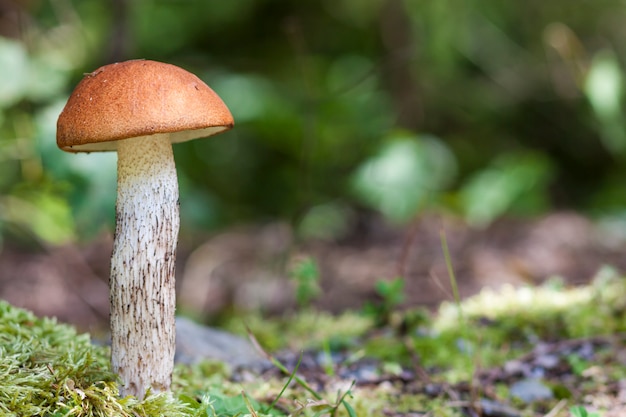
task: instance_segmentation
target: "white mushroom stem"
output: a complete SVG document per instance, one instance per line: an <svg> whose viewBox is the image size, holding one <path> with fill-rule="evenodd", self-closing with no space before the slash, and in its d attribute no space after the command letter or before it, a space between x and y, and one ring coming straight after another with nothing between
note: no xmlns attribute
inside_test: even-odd
<svg viewBox="0 0 626 417"><path fill-rule="evenodd" d="M175 349L175 256L180 222L178 184L172 149L168 135L163 134L118 141L118 184L116 210L116 229L111 264L110 286L112 349L112 370L121 377L120 394L143 398L149 387L153 393L170 390Z"/></svg>

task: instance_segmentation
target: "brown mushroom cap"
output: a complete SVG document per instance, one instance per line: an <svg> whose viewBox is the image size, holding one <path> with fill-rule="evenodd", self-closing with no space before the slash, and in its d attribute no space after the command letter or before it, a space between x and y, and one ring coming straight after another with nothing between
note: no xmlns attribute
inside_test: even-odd
<svg viewBox="0 0 626 417"><path fill-rule="evenodd" d="M116 141L128 138L168 133L173 144L197 138L210 136L232 128L234 124L232 115L218 95L196 76L176 66L148 60L132 60L104 66L85 76L75 88L57 122L57 145L63 150L71 152L113 151L117 149Z"/></svg>

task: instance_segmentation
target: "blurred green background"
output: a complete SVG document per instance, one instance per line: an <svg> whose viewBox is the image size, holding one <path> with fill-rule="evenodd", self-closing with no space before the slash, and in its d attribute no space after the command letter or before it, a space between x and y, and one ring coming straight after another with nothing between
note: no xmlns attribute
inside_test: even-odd
<svg viewBox="0 0 626 417"><path fill-rule="evenodd" d="M626 41L626 6L619 0L531 0L523 2L435 0L240 0L236 1L182 0L0 0L0 236L6 240L41 241L52 244L89 239L103 230L110 230L114 221L115 154L71 155L57 149L55 140L56 118L81 75L107 63L140 57L176 64L198 75L224 99L235 117L236 129L222 135L178 145L174 148L181 188L182 233L207 232L238 223L285 219L303 236L337 236L362 213L378 212L396 225L408 222L423 210L443 210L463 216L472 226L483 227L503 215L537 215L553 209L572 208L596 216L622 217L626 203L626 127L623 118Z"/></svg>

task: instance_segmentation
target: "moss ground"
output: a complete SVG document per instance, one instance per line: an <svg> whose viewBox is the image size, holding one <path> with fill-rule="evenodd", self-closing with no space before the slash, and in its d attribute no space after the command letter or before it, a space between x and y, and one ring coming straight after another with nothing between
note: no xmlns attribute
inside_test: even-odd
<svg viewBox="0 0 626 417"><path fill-rule="evenodd" d="M623 338L626 328L626 280L607 269L588 286L567 289L556 280L537 288L504 288L497 292L488 290L459 304L443 304L435 314L417 310L394 311L384 322L358 312L334 316L322 312L304 311L290 317L269 320L256 316L230 318L223 326L242 334L245 322L262 346L275 353L275 367L261 374L234 372L222 365L208 362L193 366L176 366L172 394L149 395L144 401L119 397L115 377L108 368L108 347L93 344L88 334L79 334L71 327L0 302L0 416L186 416L221 417L283 415L302 416L478 416L487 405L506 407L518 416L569 416L574 405L609 417L621 404L618 381L626 379ZM511 394L511 388L525 372L541 371L538 377L552 395L539 401L523 401ZM549 354L556 358L558 367L536 365ZM510 363L518 363L519 373L510 372ZM286 373L277 369L284 365Z"/></svg>

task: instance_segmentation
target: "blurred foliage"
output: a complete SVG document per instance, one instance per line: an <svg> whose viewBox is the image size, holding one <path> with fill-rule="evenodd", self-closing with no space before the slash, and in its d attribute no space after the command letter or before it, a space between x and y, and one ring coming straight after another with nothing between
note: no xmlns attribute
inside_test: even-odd
<svg viewBox="0 0 626 417"><path fill-rule="evenodd" d="M199 75L221 95L235 116L236 129L219 137L175 146L180 183L183 233L217 228L231 223L279 218L290 220L303 236L334 238L348 227L351 216L371 209L402 225L425 209L442 208L464 215L472 224L483 227L504 214L530 215L557 207L578 208L597 215L620 215L626 206L623 179L626 174L626 128L623 119L626 8L619 0L502 2L493 0L419 2L414 0L323 0L294 2L283 0L248 0L229 2L194 0L35 0L0 4L0 235L55 244L109 230L114 219L115 155L69 155L55 148L55 121L74 85L87 72L107 63L134 58L149 58L179 65Z"/></svg>
<svg viewBox="0 0 626 417"><path fill-rule="evenodd" d="M454 157L440 139L429 137L420 137L412 135L403 135L390 142L384 143L381 149L376 151L373 157L367 159L358 167L354 177L354 186L355 192L365 203L379 211L391 220L399 222L406 222L413 218L420 208L424 207L428 201L428 197L439 194L450 184L456 173L456 163Z"/></svg>
<svg viewBox="0 0 626 417"><path fill-rule="evenodd" d="M537 192L547 189L550 172L550 164L543 155L539 155L527 153L521 154L510 152L495 157L485 168L470 176L461 187L459 194L466 219L472 225L479 226L485 226L504 213L509 212L536 214L548 209L545 193Z"/></svg>

